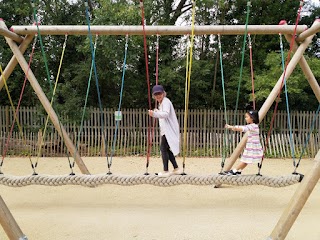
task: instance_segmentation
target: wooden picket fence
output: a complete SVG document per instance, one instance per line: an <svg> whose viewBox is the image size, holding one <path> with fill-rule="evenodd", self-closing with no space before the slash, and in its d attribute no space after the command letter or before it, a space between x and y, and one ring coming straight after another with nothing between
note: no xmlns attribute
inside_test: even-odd
<svg viewBox="0 0 320 240"><path fill-rule="evenodd" d="M80 130L80 124L69 123L67 115L60 118L62 123L78 150L81 156L101 156L106 154L115 156L146 155L148 148L148 135L152 138L151 155L159 155L159 131L157 122L149 119L146 109L122 109L122 120L115 122L115 109L103 109L102 113L97 108L87 109L89 114ZM231 124L244 124L244 111L227 111L227 117L223 110L189 110L187 128L184 134L184 110L176 110L181 130L181 149L183 149L183 139L186 135L186 156L211 157L219 157L223 154L230 155L242 137L241 133L225 131L224 126L226 119ZM67 152L64 142L52 125L48 125L45 136L42 135L46 117L35 108L21 107L17 118L22 130L20 132L16 122L13 128L13 133L9 139L10 132L14 117L12 109L6 106L0 108L0 148L3 155L19 155L66 156ZM278 111L270 135L267 133L270 129L271 113L260 123L261 135L261 142L265 146L268 138L266 157L276 157L280 158L291 157L293 153L297 157L301 156L313 158L319 149L319 130L320 122L319 117L315 117L315 112L305 112L299 111L290 113L290 120L292 128L291 135L288 126L288 118L286 111ZM310 132L312 124L314 124L314 130ZM116 128L117 133L115 138Z"/></svg>

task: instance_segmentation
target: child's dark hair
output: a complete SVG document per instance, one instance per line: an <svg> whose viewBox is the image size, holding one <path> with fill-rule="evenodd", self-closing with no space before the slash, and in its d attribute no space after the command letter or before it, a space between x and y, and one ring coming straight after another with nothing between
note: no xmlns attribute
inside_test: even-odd
<svg viewBox="0 0 320 240"><path fill-rule="evenodd" d="M253 119L253 123L258 124L259 124L259 114L257 110L249 110L248 109L247 114L249 114L249 116Z"/></svg>

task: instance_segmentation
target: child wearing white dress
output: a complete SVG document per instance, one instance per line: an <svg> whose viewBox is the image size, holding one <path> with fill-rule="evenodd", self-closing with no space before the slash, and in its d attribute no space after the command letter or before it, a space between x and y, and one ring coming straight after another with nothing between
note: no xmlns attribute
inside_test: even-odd
<svg viewBox="0 0 320 240"><path fill-rule="evenodd" d="M263 150L260 142L259 131L259 116L258 111L254 110L250 110L245 113L245 118L247 125L241 126L233 126L226 124L224 128L230 129L233 131L248 132L248 137L245 148L242 155L239 165L235 169L225 172L225 174L230 175L239 175L242 171L248 164L259 163L261 162L263 155Z"/></svg>

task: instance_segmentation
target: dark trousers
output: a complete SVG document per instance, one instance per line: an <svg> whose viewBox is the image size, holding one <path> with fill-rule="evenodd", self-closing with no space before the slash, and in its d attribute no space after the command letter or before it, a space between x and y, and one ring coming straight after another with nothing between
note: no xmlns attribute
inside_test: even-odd
<svg viewBox="0 0 320 240"><path fill-rule="evenodd" d="M161 152L163 162L164 170L164 171L168 171L168 165L169 159L172 164L174 168L174 169L179 167L178 166L175 157L171 151L169 145L165 136L164 134L161 138L160 150Z"/></svg>

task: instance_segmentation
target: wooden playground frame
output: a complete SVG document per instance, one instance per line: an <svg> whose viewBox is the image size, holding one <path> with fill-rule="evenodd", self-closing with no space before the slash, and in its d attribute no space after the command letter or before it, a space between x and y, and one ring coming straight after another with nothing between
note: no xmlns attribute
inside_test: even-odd
<svg viewBox="0 0 320 240"><path fill-rule="evenodd" d="M38 27L41 34L48 35L89 35L88 26L75 26L71 25L67 26L14 26L9 30L4 21L0 18L0 34L4 36L8 45L13 53L13 55L0 77L0 91L4 85L4 81L8 79L15 67L19 64L27 76L30 83L60 136L64 137L67 149L75 158L76 163L83 174L90 174L88 170L64 128L60 123L57 115L51 106L49 101L43 91L32 71L29 67L23 55L36 34L38 34ZM306 49L312 41L315 34L320 31L320 21L318 18L309 29L305 26L301 25L297 25L294 49L295 53L288 64L284 73L282 74L259 111L260 121L264 118L271 107L282 87L282 83L285 73L285 79L288 80L298 62L318 101L320 102L320 87L303 55ZM298 216L307 200L317 183L320 177L320 150L315 157L315 163L310 172L306 175L297 189L291 200L268 239L273 240L284 239ZM90 31L91 34L107 35L157 35L184 35L191 34L191 27L171 26L146 26L144 32L142 26L91 26ZM0 222L4 229L10 239L27 239L19 227L0 195ZM247 32L251 34L283 34L289 43L292 38L296 26L287 25L284 20L278 25L247 25ZM194 35L212 34L229 35L241 35L246 33L246 25L224 26L215 26L194 26ZM247 134L245 134L230 157L228 164L226 165L225 170L230 170L244 148L247 138Z"/></svg>

